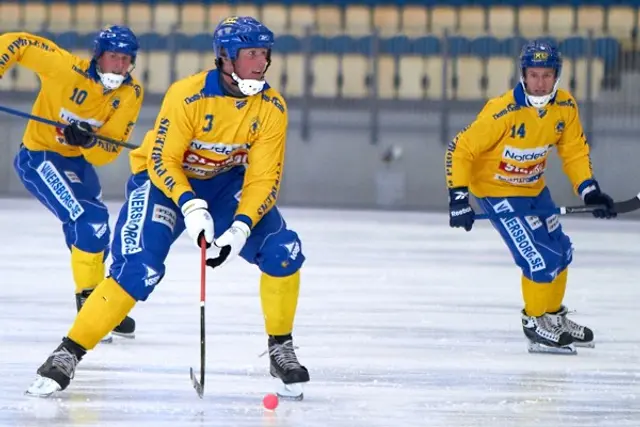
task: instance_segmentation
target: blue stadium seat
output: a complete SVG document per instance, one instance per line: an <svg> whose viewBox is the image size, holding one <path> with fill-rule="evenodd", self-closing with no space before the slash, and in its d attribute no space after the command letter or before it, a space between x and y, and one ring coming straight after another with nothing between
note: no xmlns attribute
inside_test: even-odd
<svg viewBox="0 0 640 427"><path fill-rule="evenodd" d="M412 53L412 44L410 40L407 36L402 35L386 38L381 38L379 46L379 53L385 55L389 55L400 56L407 55Z"/></svg>
<svg viewBox="0 0 640 427"><path fill-rule="evenodd" d="M504 45L501 41L494 37L490 36L483 36L473 39L470 43L470 50L472 55L478 56L482 58L488 58L491 56L497 56L508 55L508 51L506 50Z"/></svg>
<svg viewBox="0 0 640 427"><path fill-rule="evenodd" d="M191 36L190 39L191 49L200 52L213 52L213 38L211 34L205 33L202 33Z"/></svg>
<svg viewBox="0 0 640 427"><path fill-rule="evenodd" d="M585 38L578 36L573 36L565 39L560 42L558 47L562 55L566 57L574 59L580 57L586 56L588 46L588 42Z"/></svg>
<svg viewBox="0 0 640 427"><path fill-rule="evenodd" d="M461 36L451 36L446 39L447 47L447 53L452 56L470 55L471 50L471 44L468 38Z"/></svg>
<svg viewBox="0 0 640 427"><path fill-rule="evenodd" d="M282 35L276 37L274 47L274 51L280 53L285 54L294 53L298 53L302 51L301 39L295 36L291 35Z"/></svg>
<svg viewBox="0 0 640 427"><path fill-rule="evenodd" d="M166 50L168 46L167 42L167 38L157 33L144 33L137 36L141 50L147 50L145 51L154 50Z"/></svg>
<svg viewBox="0 0 640 427"><path fill-rule="evenodd" d="M435 36L422 36L424 37L419 37L413 40L412 47L411 49L413 53L425 56L431 56L436 55L441 53L442 49L441 43L441 39Z"/></svg>

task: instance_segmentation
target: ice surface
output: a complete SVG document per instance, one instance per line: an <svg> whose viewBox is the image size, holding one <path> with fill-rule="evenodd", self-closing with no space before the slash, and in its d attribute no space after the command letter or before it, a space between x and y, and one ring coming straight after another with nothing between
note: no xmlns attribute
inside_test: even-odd
<svg viewBox="0 0 640 427"><path fill-rule="evenodd" d="M136 339L100 345L83 360L70 387L54 399L38 399L23 395L39 366L67 332L76 311L67 252L60 227L52 215L34 201L0 200L0 426L116 426L120 427L269 426L491 426L636 427L640 425L640 315L639 222L564 219L564 225L577 247L566 299L575 320L595 329L596 349L579 349L578 356L528 355L520 324L521 295L519 273L495 232L482 222L470 233L448 228L445 214L283 209L289 225L301 234L306 260L295 331L299 359L310 369L312 381L307 385L303 402L282 402L274 413L262 410L261 398L278 384L268 376L268 357L257 357L266 347L258 293L258 271L240 260L218 271L209 270L207 301L207 376L204 400L199 400L189 380L189 366L199 370L199 253L184 236L176 243L167 261L167 275L147 302L139 304L133 311L138 327ZM114 216L120 205L111 204Z"/></svg>

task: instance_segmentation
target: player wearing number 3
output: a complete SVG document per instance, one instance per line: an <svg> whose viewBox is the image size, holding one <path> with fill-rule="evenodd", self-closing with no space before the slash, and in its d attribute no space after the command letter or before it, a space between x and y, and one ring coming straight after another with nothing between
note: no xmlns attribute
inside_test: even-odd
<svg viewBox="0 0 640 427"><path fill-rule="evenodd" d="M522 288L524 303L522 314L523 329L531 352L575 353L575 346L593 346L593 332L588 328L577 324L567 318L567 309L562 304L566 288L568 267L572 260L572 245L569 238L563 231L557 215L525 216L531 210L548 211L555 207L543 177L549 151L555 146L575 191L587 205L604 205L603 209L594 210L596 218L611 218L616 216L611 197L602 192L593 175L587 141L584 135L576 102L569 92L558 88L562 67L562 57L555 47L545 42L534 41L525 45L520 56L521 81L513 90L489 101L474 122L456 136L447 149L445 163L447 185L449 190L450 226L471 230L474 220L474 212L469 203L469 193L474 195L509 248L517 265L522 269Z"/></svg>

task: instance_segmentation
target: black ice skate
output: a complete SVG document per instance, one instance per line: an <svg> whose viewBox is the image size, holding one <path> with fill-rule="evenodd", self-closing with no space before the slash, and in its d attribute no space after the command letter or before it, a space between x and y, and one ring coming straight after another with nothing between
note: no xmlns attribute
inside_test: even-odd
<svg viewBox="0 0 640 427"><path fill-rule="evenodd" d="M568 309L563 305L559 311L555 313L548 313L546 314L551 320L555 324L561 327L564 331L569 333L573 337L573 342L576 347L586 347L591 348L595 347L593 331L589 328L578 324L574 322L567 317Z"/></svg>
<svg viewBox="0 0 640 427"><path fill-rule="evenodd" d="M56 392L61 391L67 388L74 376L77 365L86 352L81 346L67 338L64 338L62 343L58 347L37 370L37 377L27 390L25 394L38 397L47 397Z"/></svg>
<svg viewBox="0 0 640 427"><path fill-rule="evenodd" d="M106 343L111 343L113 340L112 334L118 336L131 339L135 337L135 320L127 315L125 319L100 341ZM92 292L92 289L87 289L76 295L76 301L77 309L79 312L86 300Z"/></svg>
<svg viewBox="0 0 640 427"><path fill-rule="evenodd" d="M278 391L278 395L283 398L298 400L303 400L303 395L302 384L309 381L309 374L307 369L298 362L294 349L291 335L276 337L270 336L268 342L268 350L270 358L270 373L274 378L278 378L284 383L284 387Z"/></svg>
<svg viewBox="0 0 640 427"><path fill-rule="evenodd" d="M522 319L523 331L529 342L528 351L532 353L576 354L572 336L561 327L554 323L550 317L546 315L537 317L529 316L522 310Z"/></svg>

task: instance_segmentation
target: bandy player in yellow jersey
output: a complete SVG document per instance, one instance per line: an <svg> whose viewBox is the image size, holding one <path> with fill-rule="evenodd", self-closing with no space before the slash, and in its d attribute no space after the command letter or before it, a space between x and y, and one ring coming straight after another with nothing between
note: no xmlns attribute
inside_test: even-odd
<svg viewBox="0 0 640 427"><path fill-rule="evenodd" d="M100 32L94 42L93 58L89 60L81 59L60 48L50 41L27 33L7 33L0 36L0 78L14 64L27 67L39 76L41 87L32 109L32 114L43 118L68 124L63 130L34 121L28 122L21 147L14 161L15 168L26 189L33 195L61 221L66 243L71 253L71 260L78 311L92 290L105 278L104 261L108 255L110 234L107 209L101 200L101 187L94 166L106 165L117 157L122 148L97 140L92 133L127 142L139 113L143 97L142 88L130 74L135 62L138 46L134 33L126 27L112 26ZM135 326L133 319L126 317L121 324L114 325L113 333L127 337L133 337ZM107 334L104 341L111 341L111 334Z"/></svg>
<svg viewBox="0 0 640 427"><path fill-rule="evenodd" d="M555 206L543 177L549 152L555 147L563 163L563 169L586 205L601 205L607 207L593 212L597 218L615 218L612 198L602 192L593 175L588 146L580 120L576 102L569 92L557 88L562 68L562 58L556 48L545 42L533 41L524 46L520 57L521 81L513 90L489 101L473 123L457 135L446 151L446 178L449 191L450 225L471 230L475 214L469 203L469 191L474 195L509 248L517 265L522 269L522 290L524 301L522 320L524 333L529 341L529 352L575 353L575 346L592 347L594 338L592 330L568 320L566 307L562 305L567 281L568 267L572 260L572 243L563 231L557 215L528 216L527 211L551 211Z"/></svg>
<svg viewBox="0 0 640 427"><path fill-rule="evenodd" d="M195 247L203 237L210 246L208 256L219 261L228 253L223 265L238 255L261 270L260 293L268 342L271 374L284 382L287 397L302 398L301 384L310 380L307 369L298 362L292 342L292 332L299 291L300 269L305 259L298 235L289 229L275 205L282 179L288 118L286 105L281 95L264 81L275 36L265 25L250 17L232 17L224 20L215 29L213 43L216 56L216 69L199 73L176 82L168 90L153 129L146 136L141 147L131 153L132 175L128 183L127 201L120 211L112 245L113 262L109 277L98 286L86 301L67 336L38 370L38 377L27 392L32 395L47 396L68 386L79 361L106 334L125 317L138 301L146 300L165 275L165 260L174 241L186 230Z"/></svg>

